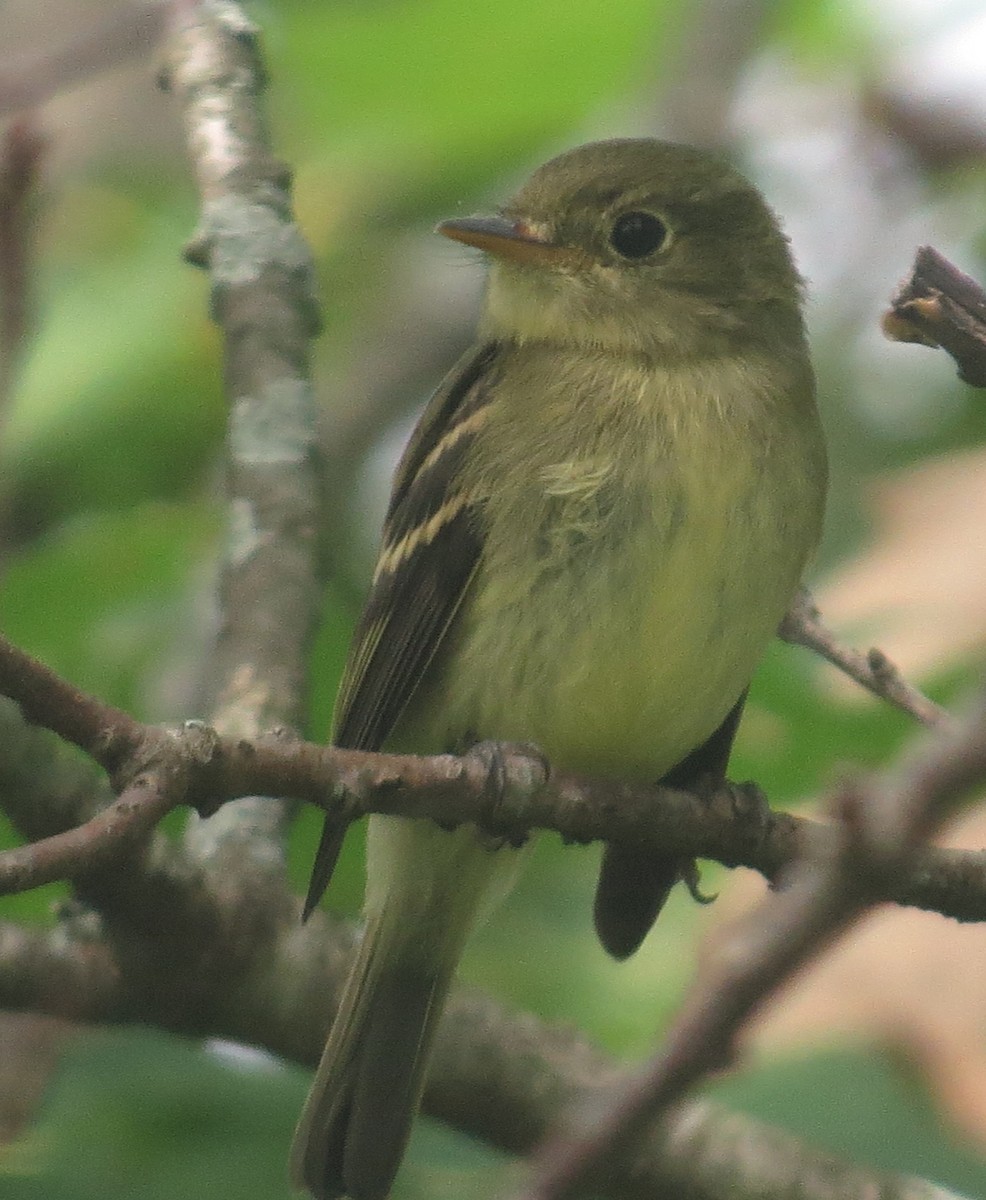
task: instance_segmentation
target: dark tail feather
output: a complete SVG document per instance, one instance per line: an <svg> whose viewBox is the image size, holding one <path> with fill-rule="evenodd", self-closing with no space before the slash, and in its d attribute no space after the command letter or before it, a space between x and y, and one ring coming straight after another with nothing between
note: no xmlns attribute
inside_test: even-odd
<svg viewBox="0 0 986 1200"><path fill-rule="evenodd" d="M329 884L343 844L347 827L326 816L319 844L314 861L311 876L301 918L306 921L316 907Z"/></svg>
<svg viewBox="0 0 986 1200"><path fill-rule="evenodd" d="M642 852L611 842L605 846L595 897L594 920L597 934L605 950L616 959L622 960L630 956L637 950L656 919L674 885L695 867L690 860L655 857L652 851Z"/></svg>
<svg viewBox="0 0 986 1200"><path fill-rule="evenodd" d="M448 987L449 971L430 973L405 972L402 976L389 974L380 979L363 1036L343 1156L343 1180L351 1200L381 1200L388 1195L402 1159L420 1101L433 1038Z"/></svg>
<svg viewBox="0 0 986 1200"><path fill-rule="evenodd" d="M485 894L504 867L507 876L516 856L491 853L468 827L449 834L422 822L376 816L370 830L371 877L368 886L368 919L326 1045L296 1131L289 1162L293 1185L308 1189L317 1200L335 1200L344 1194L354 1200L385 1200L397 1172L421 1098L430 1051L446 997L467 936Z"/></svg>
<svg viewBox="0 0 986 1200"><path fill-rule="evenodd" d="M368 926L295 1136L290 1166L293 1185L308 1189L317 1200L336 1200L343 1195L355 1200L385 1200L401 1161L419 1105L430 1048L454 966L407 961L397 952L386 923L376 922Z"/></svg>
<svg viewBox="0 0 986 1200"><path fill-rule="evenodd" d="M596 931L604 948L614 957L621 960L630 956L637 950L659 914L673 886L681 880L687 880L694 897L701 900L694 860L664 857L612 842L605 847L595 899L594 916ZM724 779L733 741L742 713L746 697L745 691L713 734L666 775L661 782L671 787L690 789L716 785Z"/></svg>
<svg viewBox="0 0 986 1200"><path fill-rule="evenodd" d="M335 1019L295 1132L290 1155L289 1170L292 1185L299 1190L306 1189L318 1200L335 1200L345 1194L342 1167L348 1119L361 1039L361 1030L370 997L369 977L372 964L373 930L369 925L365 931L345 987Z"/></svg>

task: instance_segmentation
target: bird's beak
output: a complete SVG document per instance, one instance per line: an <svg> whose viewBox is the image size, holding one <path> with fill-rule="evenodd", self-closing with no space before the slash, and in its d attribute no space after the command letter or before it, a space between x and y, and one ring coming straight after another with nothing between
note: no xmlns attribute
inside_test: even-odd
<svg viewBox="0 0 986 1200"><path fill-rule="evenodd" d="M512 221L499 217L469 217L443 221L435 228L437 232L449 238L480 249L499 258L521 263L561 265L573 256L571 249L551 242L522 220Z"/></svg>

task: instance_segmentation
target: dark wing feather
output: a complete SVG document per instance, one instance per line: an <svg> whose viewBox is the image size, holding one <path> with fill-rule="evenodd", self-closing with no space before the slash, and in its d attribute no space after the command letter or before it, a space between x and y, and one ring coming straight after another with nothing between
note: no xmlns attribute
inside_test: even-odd
<svg viewBox="0 0 986 1200"><path fill-rule="evenodd" d="M421 546L395 571L377 579L357 629L351 671L337 711L333 743L341 747L379 750L396 723L433 657L460 603L476 565L480 549L480 541L467 497L459 496L454 503L462 506L445 520L439 533L427 546Z"/></svg>
<svg viewBox="0 0 986 1200"><path fill-rule="evenodd" d="M396 468L384 526L383 543L388 544L391 523L395 518L395 514L419 474L424 463L455 424L484 403L488 388L482 385L494 365L498 348L494 341L472 348L456 362L430 399L412 433Z"/></svg>
<svg viewBox="0 0 986 1200"><path fill-rule="evenodd" d="M332 740L337 746L378 751L389 735L433 657L461 601L478 559L482 540L475 516L475 499L463 490L460 471L483 421L490 394L490 377L495 358L495 345L472 352L454 368L425 411L398 465L371 591L355 632L336 704Z"/></svg>
<svg viewBox="0 0 986 1200"><path fill-rule="evenodd" d="M397 470L383 531L383 542L369 597L357 626L336 703L332 741L338 747L379 750L400 717L438 649L466 591L480 556L482 536L476 513L476 498L462 489L461 468L485 418L496 361L497 346L492 343L471 351L457 364L430 401L409 442ZM327 819L314 865L304 914L311 912L328 883L345 833Z"/></svg>

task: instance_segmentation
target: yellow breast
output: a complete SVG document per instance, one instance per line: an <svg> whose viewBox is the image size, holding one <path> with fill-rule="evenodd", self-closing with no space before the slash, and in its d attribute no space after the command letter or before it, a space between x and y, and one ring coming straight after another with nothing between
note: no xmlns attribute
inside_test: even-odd
<svg viewBox="0 0 986 1200"><path fill-rule="evenodd" d="M478 472L491 494L482 562L448 643L406 723L411 741L443 749L466 737L535 742L558 767L656 780L713 733L739 698L790 600L818 534L823 476L817 467L818 428L750 429L750 412L731 403L724 385L702 391L704 408L695 407L695 389L649 376L622 385L637 407L612 408L600 434L565 439L573 408L570 394L553 425L549 409L537 434L520 445L508 427L486 442ZM649 388L659 387L664 407L640 408Z"/></svg>

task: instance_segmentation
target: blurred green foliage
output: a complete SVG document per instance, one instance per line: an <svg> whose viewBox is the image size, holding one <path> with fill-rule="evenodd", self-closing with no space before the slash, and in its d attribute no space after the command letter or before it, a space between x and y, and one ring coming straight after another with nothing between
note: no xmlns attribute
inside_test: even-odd
<svg viewBox="0 0 986 1200"><path fill-rule="evenodd" d="M928 1178L971 1198L986 1195L986 1166L972 1145L965 1145L950 1133L914 1079L898 1064L863 1048L851 1046L840 1050L825 1050L764 1065L716 1084L707 1090L718 1101L801 1136L842 1157L878 1168Z"/></svg>
<svg viewBox="0 0 986 1200"><path fill-rule="evenodd" d="M194 680L180 683L222 534L222 502L216 483L222 450L221 345L208 319L206 281L179 259L195 224L195 205L186 167L167 136L121 151L109 126L90 129L90 153L47 186L40 215L36 329L0 447L0 465L20 547L0 582L0 622L6 634L82 686L145 717L193 715ZM275 145L296 170L298 214L320 260L329 326L318 363L329 366L382 296L391 250L408 227L475 204L529 163L600 128L645 129L664 66L672 64L691 9L683 0L504 0L492 7L449 0L282 0L251 10L264 27ZM13 1200L215 1194L227 1199L287 1196L282 1158L306 1083L300 1070L229 1064L185 1043L148 1033L106 1032L87 1036L69 1052L36 1129L0 1161L0 1194ZM535 846L516 892L471 945L462 974L508 1000L580 1026L616 1054L646 1051L690 978L702 910L678 895L639 956L619 967L607 960L588 932L596 849L567 848L547 836ZM846 1151L986 1193L986 1175L941 1135L929 1107L872 1054L810 1058L750 1073L726 1089L730 1100ZM883 761L908 731L907 721L878 706L848 707L819 692L816 669L801 652L777 646L757 680L734 765L735 777L758 779L778 806L794 803L831 778L838 763ZM822 347L821 377L837 382L828 410L834 445L850 447L855 473L971 442L983 435L983 410L956 400L951 419L904 443L869 426L853 411L835 338ZM768 31L778 53L802 57L810 70L856 70L869 56L865 18L849 4L793 2L775 5ZM496 1156L423 1122L399 1195L492 1195ZM325 730L362 580L335 581L328 590L314 661L313 734ZM359 910L361 831L353 831L329 900L346 912ZM857 508L840 493L826 550L827 562L839 557L864 529ZM292 840L292 875L302 886L320 821L306 812ZM177 121L171 101L153 92L149 67L136 102L157 131ZM51 891L18 899L16 914L49 921ZM961 672L939 684L944 697L964 684ZM724 874L707 869L706 890Z"/></svg>

